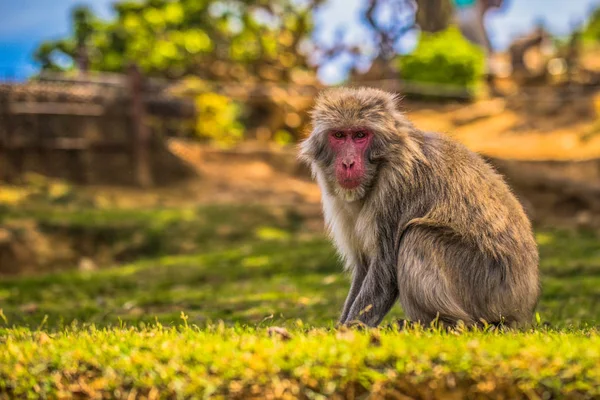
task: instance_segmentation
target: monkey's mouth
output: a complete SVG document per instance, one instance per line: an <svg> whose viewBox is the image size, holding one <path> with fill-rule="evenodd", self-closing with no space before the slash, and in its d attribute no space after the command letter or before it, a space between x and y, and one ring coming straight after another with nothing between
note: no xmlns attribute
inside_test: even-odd
<svg viewBox="0 0 600 400"><path fill-rule="evenodd" d="M354 189L361 185L361 180L358 178L343 177L345 178L340 178L339 177L338 182L341 187L345 189Z"/></svg>

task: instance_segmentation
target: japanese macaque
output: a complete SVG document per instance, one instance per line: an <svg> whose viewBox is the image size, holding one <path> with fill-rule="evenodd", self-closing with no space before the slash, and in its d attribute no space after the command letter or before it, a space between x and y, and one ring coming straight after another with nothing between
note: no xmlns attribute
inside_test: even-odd
<svg viewBox="0 0 600 400"><path fill-rule="evenodd" d="M340 324L378 325L398 299L410 321L426 324L436 321L452 326L461 321L468 326L484 323L523 326L530 323L539 297L538 254L530 223L521 206L504 181L482 158L447 136L421 131L414 127L398 109L396 96L383 91L366 88L339 88L326 91L319 96L312 112L313 131L301 145L300 158L309 164L321 189L324 215L329 232L352 277L352 283L339 320Z"/></svg>

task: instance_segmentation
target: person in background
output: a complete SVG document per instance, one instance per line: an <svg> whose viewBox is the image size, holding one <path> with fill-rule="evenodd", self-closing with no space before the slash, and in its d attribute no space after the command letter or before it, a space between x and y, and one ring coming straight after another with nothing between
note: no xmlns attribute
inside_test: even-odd
<svg viewBox="0 0 600 400"><path fill-rule="evenodd" d="M486 78L491 94L496 95L499 94L494 83L494 76L493 59L494 51L485 28L484 19L486 12L493 8L501 8L504 2L503 0L452 0L454 8L454 18L460 30L465 38L471 42L481 47L485 53L485 70Z"/></svg>

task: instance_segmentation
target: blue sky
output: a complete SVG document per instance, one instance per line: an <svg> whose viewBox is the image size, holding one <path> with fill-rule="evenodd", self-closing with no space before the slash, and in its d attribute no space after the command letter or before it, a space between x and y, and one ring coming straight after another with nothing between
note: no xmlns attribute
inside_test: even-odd
<svg viewBox="0 0 600 400"><path fill-rule="evenodd" d="M102 16L110 17L110 5L115 0L0 0L0 78L24 78L36 70L31 58L32 53L41 41L61 37L69 32L69 10L77 4L88 4ZM509 3L504 14L489 14L487 21L492 40L496 48L504 48L514 36L527 31L537 19L543 18L551 30L559 35L568 33L574 25L582 23L587 17L594 6L600 6L600 0L505 0ZM346 40L359 43L366 35L358 17L360 9L365 0L328 0L317 16L316 22L319 36L327 40L338 27L343 26L347 29ZM340 75L340 64L333 63L321 73L322 78L329 81L334 80Z"/></svg>

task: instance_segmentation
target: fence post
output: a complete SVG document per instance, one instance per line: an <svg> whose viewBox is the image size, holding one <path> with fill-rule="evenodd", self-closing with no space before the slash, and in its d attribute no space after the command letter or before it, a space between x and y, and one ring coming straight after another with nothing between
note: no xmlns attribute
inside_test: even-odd
<svg viewBox="0 0 600 400"><path fill-rule="evenodd" d="M152 186L153 182L150 161L150 131L145 122L145 110L143 102L143 78L138 66L132 62L129 67L128 71L129 85L131 101L131 118L133 129L133 154L136 183L142 187L147 187Z"/></svg>
<svg viewBox="0 0 600 400"><path fill-rule="evenodd" d="M8 145L7 141L8 133L8 107L3 106L3 102L0 102L0 123L4 122L4 129L0 128L0 181L9 180L9 175L8 148L7 150ZM9 100L5 100L6 102Z"/></svg>
<svg viewBox="0 0 600 400"><path fill-rule="evenodd" d="M8 86L3 104L3 108L0 112L4 114L4 134L0 139L0 156L3 160L1 167L5 170L0 172L0 178L10 183L16 182L23 172L21 169L21 163L23 155L20 149L14 146L13 130L14 128L12 115L10 105L10 89Z"/></svg>

